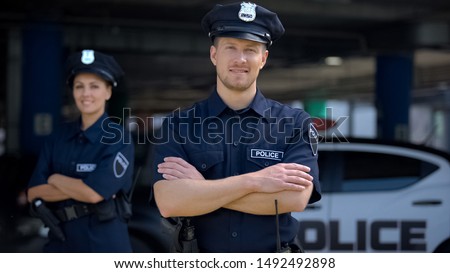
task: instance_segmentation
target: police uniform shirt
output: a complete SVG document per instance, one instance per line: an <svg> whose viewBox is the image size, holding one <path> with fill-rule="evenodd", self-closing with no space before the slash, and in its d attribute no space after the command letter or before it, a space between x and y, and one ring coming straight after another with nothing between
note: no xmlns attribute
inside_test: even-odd
<svg viewBox="0 0 450 273"><path fill-rule="evenodd" d="M81 119L76 122L67 123L50 140L46 142L42 150L36 167L29 183L29 187L46 184L49 176L56 173L83 180L83 182L107 200L122 189L127 193L131 186L134 161L134 147L130 137L123 130L118 124L111 122L106 113L84 132L80 129ZM100 223L95 214L60 223L66 237L66 242L62 243L51 239L46 251L55 252L130 252L131 248L128 235L127 224L117 217L113 220ZM66 201L56 202L50 202L47 204L55 209L81 202L71 199Z"/></svg>
<svg viewBox="0 0 450 273"><path fill-rule="evenodd" d="M310 174L314 177L314 189L309 202L313 203L321 199L320 186L318 181L317 148L316 143L311 144L310 138L312 125L308 114L302 110L295 109L266 98L258 91L250 107L240 111L235 111L227 107L215 90L209 98L184 111L175 112L163 122L154 151L154 182L164 179L157 171L157 165L167 156L181 157L196 167L206 179L219 179L231 176L253 172L278 163L297 163L309 166L311 170ZM195 229L200 251L205 252L274 252L276 248L276 233L275 216L253 215L222 208L210 213L192 218ZM291 242L297 233L299 223L288 213L279 215L281 242Z"/></svg>

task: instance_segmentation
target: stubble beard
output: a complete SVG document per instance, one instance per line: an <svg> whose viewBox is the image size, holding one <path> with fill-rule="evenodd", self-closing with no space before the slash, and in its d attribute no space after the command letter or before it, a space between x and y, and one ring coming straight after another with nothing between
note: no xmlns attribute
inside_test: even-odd
<svg viewBox="0 0 450 273"><path fill-rule="evenodd" d="M245 80L240 80L230 79L232 78L227 76L223 77L221 75L217 75L219 80L227 89L242 92L248 90L254 82L254 79L253 81Z"/></svg>

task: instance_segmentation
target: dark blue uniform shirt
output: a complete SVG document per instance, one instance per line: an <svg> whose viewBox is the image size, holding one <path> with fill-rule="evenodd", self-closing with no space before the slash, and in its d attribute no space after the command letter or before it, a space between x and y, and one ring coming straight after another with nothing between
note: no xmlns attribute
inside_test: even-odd
<svg viewBox="0 0 450 273"><path fill-rule="evenodd" d="M81 180L99 194L106 200L110 200L112 196L122 190L128 192L131 187L134 161L134 147L130 136L117 124L112 122L105 113L102 117L86 130L81 131L81 120L66 124L45 143L41 153L36 167L29 183L29 187L46 184L49 176L57 173ZM50 252L131 252L131 248L127 228L127 224L117 217L111 221L101 222L94 213L77 219L60 223L67 240L63 243L53 238L51 232L49 235L50 241L43 250ZM64 201L47 203L51 208L56 209L75 204L81 203L71 199Z"/></svg>
<svg viewBox="0 0 450 273"><path fill-rule="evenodd" d="M154 153L154 182L163 179L157 172L157 166L167 156L181 157L196 167L206 179L219 179L231 176L253 172L278 163L298 163L311 167L310 173L314 178L314 189L309 203L317 201L321 198L318 176L317 157L309 141L310 117L304 110L295 109L266 98L258 91L252 103L248 108L238 111L228 108L215 90L209 98L196 104L187 110L176 111L163 122ZM200 250L206 252L276 252L276 227L275 216L253 215L223 208L210 213L192 218ZM295 238L298 228L298 222L288 213L279 215L281 241L289 243Z"/></svg>

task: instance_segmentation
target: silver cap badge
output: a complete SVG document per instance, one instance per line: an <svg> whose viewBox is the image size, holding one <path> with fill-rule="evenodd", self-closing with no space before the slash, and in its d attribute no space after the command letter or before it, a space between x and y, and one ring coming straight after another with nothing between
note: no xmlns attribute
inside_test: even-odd
<svg viewBox="0 0 450 273"><path fill-rule="evenodd" d="M256 17L256 4L248 2L242 2L241 5L241 7L239 11L238 16L242 21L249 22L254 21Z"/></svg>
<svg viewBox="0 0 450 273"><path fill-rule="evenodd" d="M87 65L92 64L95 60L94 51L92 50L83 50L82 52L81 61L82 63Z"/></svg>

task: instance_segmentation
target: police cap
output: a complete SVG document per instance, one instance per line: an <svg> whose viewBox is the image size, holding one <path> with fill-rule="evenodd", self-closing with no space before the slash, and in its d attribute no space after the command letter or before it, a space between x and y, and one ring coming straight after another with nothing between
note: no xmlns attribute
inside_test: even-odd
<svg viewBox="0 0 450 273"><path fill-rule="evenodd" d="M272 42L278 39L283 35L285 30L276 13L270 11L256 4L248 2L243 2L224 5L217 5L203 17L201 24L203 29L213 41L215 37L230 37L244 39L264 43L270 46Z"/></svg>
<svg viewBox="0 0 450 273"><path fill-rule="evenodd" d="M120 66L112 56L97 51L91 50L81 50L83 51L72 54L67 60L66 64L67 84L72 87L74 78L78 73L86 72L89 73L94 73L98 75L115 87L119 79L123 76L124 72Z"/></svg>

